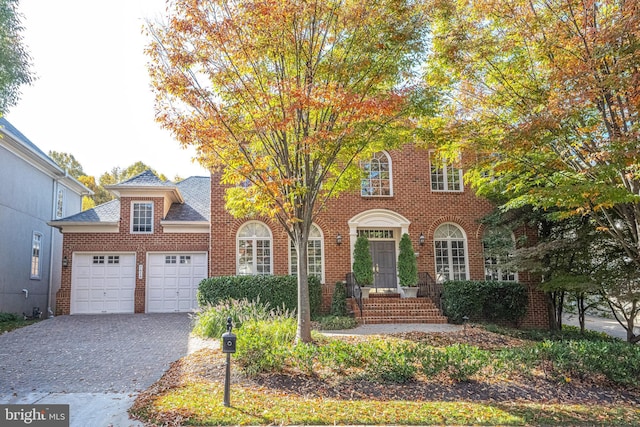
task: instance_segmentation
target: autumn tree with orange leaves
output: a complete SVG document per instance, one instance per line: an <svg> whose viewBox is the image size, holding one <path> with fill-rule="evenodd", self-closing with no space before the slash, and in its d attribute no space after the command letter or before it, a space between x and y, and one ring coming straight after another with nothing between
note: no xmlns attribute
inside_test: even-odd
<svg viewBox="0 0 640 427"><path fill-rule="evenodd" d="M634 321L640 313L640 6L637 1L623 0L463 0L459 1L433 0L430 5L434 15L433 45L429 82L443 89L442 114L430 123L436 137L447 150L468 149L480 153L476 163L471 165L467 178L480 194L501 200L504 209L514 209L529 205L537 209L557 212L559 217L580 216L614 243L619 253L614 264L594 254L593 261L613 275L622 270L636 272L600 282L601 291L611 303L624 302L624 307L615 307L620 323L627 329L629 341L640 341L633 333Z"/></svg>
<svg viewBox="0 0 640 427"><path fill-rule="evenodd" d="M298 253L298 341L311 342L307 260L307 246L309 231L315 216L326 200L359 182L358 158L376 149L401 142L411 124L407 117L420 92L414 85L414 73L424 47L424 16L421 3L408 0L384 0L373 3L349 0L246 0L178 0L170 3L167 22L148 24L153 41L146 51L151 59L149 69L157 100L157 120L174 134L182 146L195 146L201 163L220 173L221 183L227 186L226 205L230 212L239 217L266 215L278 221L290 236Z"/></svg>

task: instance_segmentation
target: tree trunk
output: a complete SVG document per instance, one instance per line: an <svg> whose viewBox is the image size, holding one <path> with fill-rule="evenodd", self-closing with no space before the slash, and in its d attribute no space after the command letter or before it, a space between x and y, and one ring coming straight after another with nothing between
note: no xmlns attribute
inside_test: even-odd
<svg viewBox="0 0 640 427"><path fill-rule="evenodd" d="M301 224L294 225L294 231L296 238L294 244L297 251L298 271L298 301L296 342L299 343L301 342L306 343L312 342L311 333L311 322L308 277L308 231L309 227L305 227Z"/></svg>
<svg viewBox="0 0 640 427"><path fill-rule="evenodd" d="M585 315L586 309L584 304L585 298L585 294L583 293L578 293L577 296L577 306L580 329L580 333L584 334L585 330Z"/></svg>

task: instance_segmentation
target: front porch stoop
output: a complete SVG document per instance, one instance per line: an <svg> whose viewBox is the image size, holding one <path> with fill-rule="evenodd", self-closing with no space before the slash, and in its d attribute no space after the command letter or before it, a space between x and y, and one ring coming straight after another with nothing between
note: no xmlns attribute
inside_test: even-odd
<svg viewBox="0 0 640 427"><path fill-rule="evenodd" d="M411 298L400 298L399 294L385 294L379 295L371 294L369 298L362 298L363 307L362 316L355 299L351 297L351 307L355 315L357 321L361 324L383 324L406 323L420 323L443 324L447 324L447 319L430 299L425 297Z"/></svg>

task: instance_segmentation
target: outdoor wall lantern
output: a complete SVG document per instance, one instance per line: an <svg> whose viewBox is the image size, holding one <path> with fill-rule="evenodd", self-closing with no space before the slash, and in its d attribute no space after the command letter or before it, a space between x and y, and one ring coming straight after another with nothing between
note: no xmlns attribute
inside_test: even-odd
<svg viewBox="0 0 640 427"><path fill-rule="evenodd" d="M423 233L421 233L419 237L419 244L420 246L424 246L425 242L425 237Z"/></svg>
<svg viewBox="0 0 640 427"><path fill-rule="evenodd" d="M340 233L338 233L336 237L336 243L337 245L341 245L342 241L342 237Z"/></svg>
<svg viewBox="0 0 640 427"><path fill-rule="evenodd" d="M64 256L62 260L62 265L63 267L67 267L68 265L68 257L66 256Z"/></svg>

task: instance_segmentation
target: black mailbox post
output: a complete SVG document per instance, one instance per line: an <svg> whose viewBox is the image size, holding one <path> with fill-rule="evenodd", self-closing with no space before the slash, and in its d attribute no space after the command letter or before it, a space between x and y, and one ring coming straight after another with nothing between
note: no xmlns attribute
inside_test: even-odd
<svg viewBox="0 0 640 427"><path fill-rule="evenodd" d="M231 359L230 361L231 354L236 352L236 335L232 333L232 318L228 316L227 323L227 332L222 335L222 352L227 355L226 362L226 369L224 389L224 406L229 408L230 404L230 367Z"/></svg>

